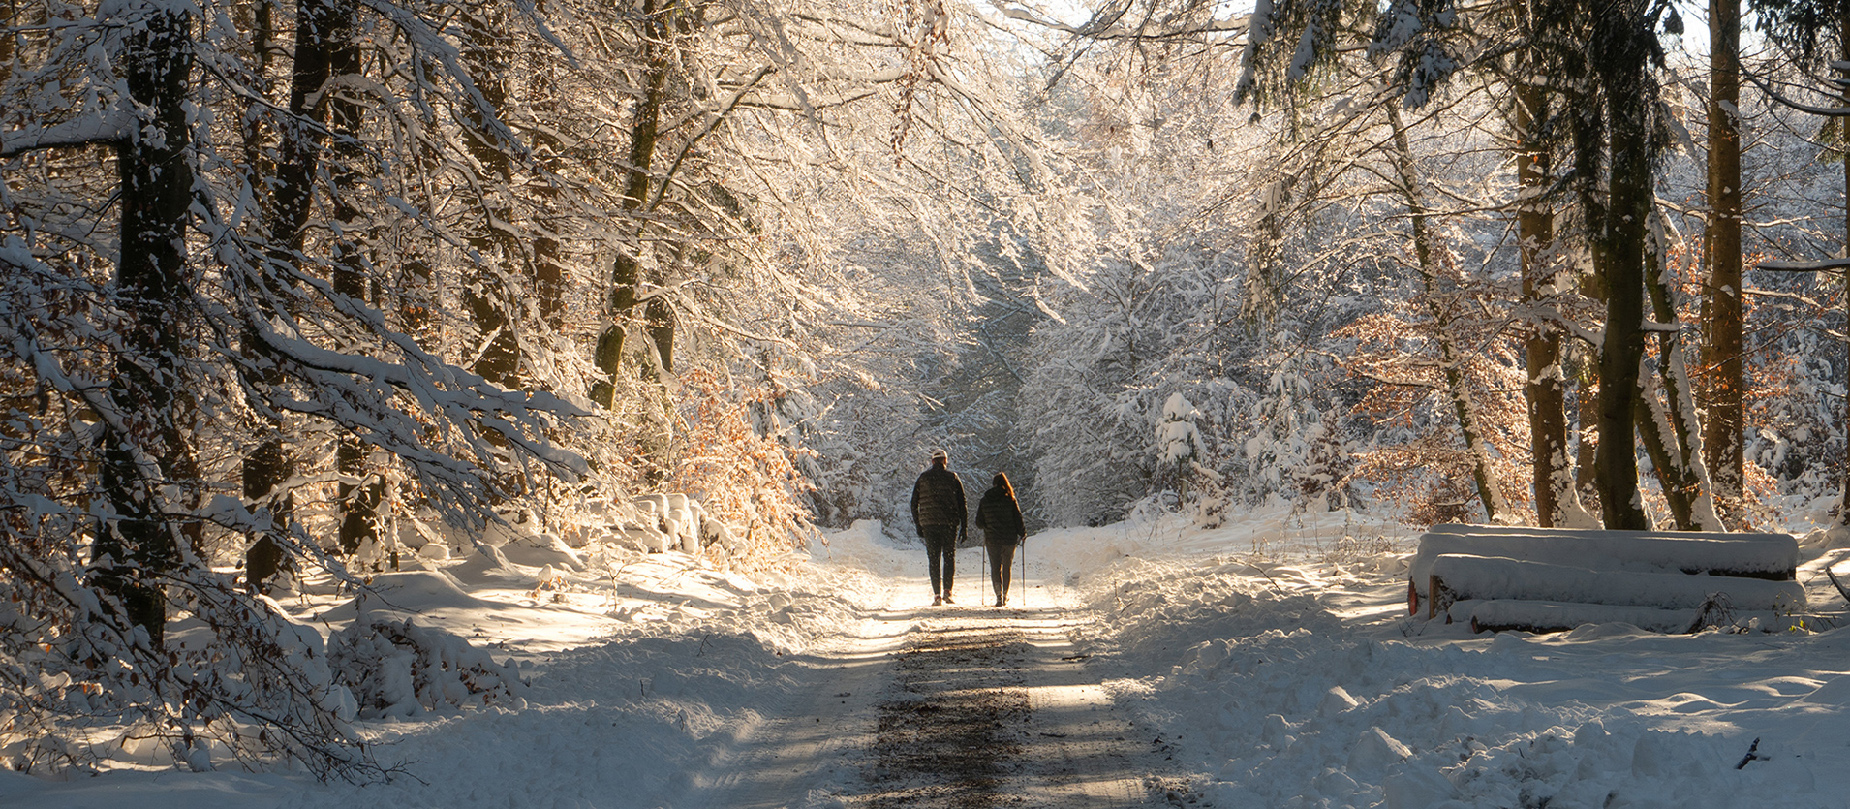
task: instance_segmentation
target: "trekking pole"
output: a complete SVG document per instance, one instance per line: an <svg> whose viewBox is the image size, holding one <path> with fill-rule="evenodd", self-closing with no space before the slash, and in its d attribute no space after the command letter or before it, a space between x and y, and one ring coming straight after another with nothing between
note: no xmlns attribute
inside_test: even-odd
<svg viewBox="0 0 1850 809"><path fill-rule="evenodd" d="M989 567L987 561L986 543L982 551L982 573L986 575L989 571ZM985 582L986 604L990 595L992 595L993 584L989 583L986 577Z"/></svg>
<svg viewBox="0 0 1850 809"><path fill-rule="evenodd" d="M1025 535L1018 544L1021 552L1021 573L1020 577L1022 594L1021 598L1022 602L1022 608L1026 607L1025 601L1026 593L1026 568Z"/></svg>

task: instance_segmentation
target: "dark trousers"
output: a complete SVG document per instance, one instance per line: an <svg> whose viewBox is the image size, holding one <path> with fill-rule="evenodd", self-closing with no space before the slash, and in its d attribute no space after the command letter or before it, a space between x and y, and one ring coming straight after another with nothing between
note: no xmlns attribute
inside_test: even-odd
<svg viewBox="0 0 1850 809"><path fill-rule="evenodd" d="M1005 601L1010 583L1013 558L1017 547L1016 543L991 543L985 542L992 580L998 600Z"/></svg>
<svg viewBox="0 0 1850 809"><path fill-rule="evenodd" d="M934 594L949 593L954 579L957 526L921 526L920 531L927 551L929 576Z"/></svg>

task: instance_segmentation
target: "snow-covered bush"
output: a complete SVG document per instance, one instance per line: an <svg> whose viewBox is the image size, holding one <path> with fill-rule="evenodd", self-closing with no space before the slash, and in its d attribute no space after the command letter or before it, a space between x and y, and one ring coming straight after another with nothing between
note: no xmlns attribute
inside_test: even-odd
<svg viewBox="0 0 1850 809"><path fill-rule="evenodd" d="M469 708L497 705L522 706L526 683L511 666L496 662L487 651L472 646L466 639L441 630L416 626L411 619L363 618L329 638L328 662L338 680L352 690L360 718L411 717L446 707Z"/></svg>
<svg viewBox="0 0 1850 809"><path fill-rule="evenodd" d="M248 596L229 579L210 572L176 572L176 595L188 614L167 626L163 645L156 650L144 629L128 623L115 600L84 586L58 556L35 559L16 553L18 546L0 542L0 568L12 573L0 579L0 728L0 767L26 772L92 768L108 758L125 756L148 764L174 764L203 772L229 760L249 765L279 757L296 760L320 777L369 782L386 774L350 725L356 710L350 691L334 678L319 631L289 618L275 601Z"/></svg>

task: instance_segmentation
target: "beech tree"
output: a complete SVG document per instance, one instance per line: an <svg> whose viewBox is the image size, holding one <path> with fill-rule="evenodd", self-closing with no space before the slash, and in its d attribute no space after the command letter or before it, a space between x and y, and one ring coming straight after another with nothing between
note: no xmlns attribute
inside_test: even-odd
<svg viewBox="0 0 1850 809"><path fill-rule="evenodd" d="M1743 189L1741 163L1742 142L1740 101L1741 47L1740 0L1711 0L1709 4L1710 52L1708 123L1708 184L1709 218L1704 251L1709 264L1706 292L1702 354L1707 384L1707 418L1702 444L1717 503L1730 523L1740 524L1743 487L1744 378L1742 240Z"/></svg>
<svg viewBox="0 0 1850 809"><path fill-rule="evenodd" d="M191 544L182 523L169 516L190 503L167 501L161 487L176 483L182 491L196 488L199 476L190 439L180 427L189 419L182 370L188 352L182 340L196 277L186 254L186 235L194 176L192 134L185 111L194 61L192 34L196 20L182 8L153 8L124 41L123 63L129 100L148 111L146 125L126 132L116 149L120 189L121 219L115 289L129 322L122 335L123 350L109 376L107 402L102 408L101 485L118 519L103 522L94 540L95 585L111 597L122 618L144 632L149 652L161 652L166 620L165 580L182 564L183 548Z"/></svg>

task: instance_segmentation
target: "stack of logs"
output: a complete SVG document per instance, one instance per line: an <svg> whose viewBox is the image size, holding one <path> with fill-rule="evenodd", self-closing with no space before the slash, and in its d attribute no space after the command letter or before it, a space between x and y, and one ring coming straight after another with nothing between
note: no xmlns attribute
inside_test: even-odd
<svg viewBox="0 0 1850 809"><path fill-rule="evenodd" d="M1745 625L1759 617L1762 628L1777 629L1805 611L1805 591L1795 579L1800 552L1793 536L1782 534L1589 530L1444 524L1423 535L1409 569L1408 612L1451 622L1468 620L1474 632L1510 630L1537 632L1565 631L1585 624L1623 622L1658 633L1693 632L1712 625Z"/></svg>

